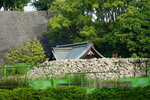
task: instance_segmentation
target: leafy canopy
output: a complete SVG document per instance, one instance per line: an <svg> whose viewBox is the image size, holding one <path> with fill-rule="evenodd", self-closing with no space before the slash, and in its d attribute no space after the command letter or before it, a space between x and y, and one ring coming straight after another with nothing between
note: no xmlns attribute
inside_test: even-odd
<svg viewBox="0 0 150 100"><path fill-rule="evenodd" d="M0 9L3 7L6 12L8 10L13 11L23 11L24 6L25 6L31 1L29 0L0 0Z"/></svg>
<svg viewBox="0 0 150 100"><path fill-rule="evenodd" d="M20 63L24 63L28 65L36 65L42 63L45 59L46 55L45 57L45 53L44 50L42 46L37 38L34 38L34 40L29 39L31 40L29 40L25 43L23 43L21 42L19 47L15 47L10 49L8 53L6 55L6 60L8 64L14 65Z"/></svg>
<svg viewBox="0 0 150 100"><path fill-rule="evenodd" d="M49 22L47 26L49 29L48 31L44 31L44 33L49 35L52 39L56 40L64 38L68 38L72 42L78 42L90 40L94 42L96 46L96 47L104 56L109 57L114 53L122 56L123 57L150 57L150 25L149 27L150 23L149 11L150 1L148 0L57 0L53 1L49 9L50 13L54 13L55 15L54 17L49 19Z"/></svg>
<svg viewBox="0 0 150 100"><path fill-rule="evenodd" d="M54 1L56 0L33 0L32 4L36 9L36 10L40 11L44 10L48 10L51 6L53 2Z"/></svg>

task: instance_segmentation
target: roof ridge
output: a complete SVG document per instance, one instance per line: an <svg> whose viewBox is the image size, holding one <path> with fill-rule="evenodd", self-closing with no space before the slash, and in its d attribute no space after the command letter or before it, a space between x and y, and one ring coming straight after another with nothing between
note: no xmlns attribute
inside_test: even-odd
<svg viewBox="0 0 150 100"><path fill-rule="evenodd" d="M91 42L92 41L89 41L85 42L74 43L70 44L72 43L63 45L58 45L55 47L64 47L73 46L85 44L90 44Z"/></svg>

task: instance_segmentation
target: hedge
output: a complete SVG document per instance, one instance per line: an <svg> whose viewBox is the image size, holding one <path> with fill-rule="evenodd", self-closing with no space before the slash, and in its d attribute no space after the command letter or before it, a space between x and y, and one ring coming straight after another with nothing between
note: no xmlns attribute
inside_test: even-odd
<svg viewBox="0 0 150 100"><path fill-rule="evenodd" d="M0 89L0 100L86 100L86 90L85 88L75 87L49 87L48 89L42 90L35 89L29 88L19 88L12 90L10 90Z"/></svg>
<svg viewBox="0 0 150 100"><path fill-rule="evenodd" d="M42 90L35 89L29 88L19 88L11 90L0 89L0 100L150 100L150 86L144 87L135 87L137 88L129 87L121 87L105 88L107 87L97 89L91 93L89 94L86 93L86 89L85 88L77 87L73 87L67 86L69 87L49 87L48 89Z"/></svg>
<svg viewBox="0 0 150 100"><path fill-rule="evenodd" d="M87 99L92 100L150 100L150 86L146 86L148 87L117 87L109 88L105 87L100 89L97 89L90 94L89 93L89 98Z"/></svg>

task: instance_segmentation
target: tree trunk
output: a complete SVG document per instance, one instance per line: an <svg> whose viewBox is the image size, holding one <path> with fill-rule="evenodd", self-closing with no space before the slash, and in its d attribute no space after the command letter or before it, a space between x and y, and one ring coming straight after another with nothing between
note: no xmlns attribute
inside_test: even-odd
<svg viewBox="0 0 150 100"><path fill-rule="evenodd" d="M4 0L3 3L3 7L5 12L7 10L6 6L6 2Z"/></svg>

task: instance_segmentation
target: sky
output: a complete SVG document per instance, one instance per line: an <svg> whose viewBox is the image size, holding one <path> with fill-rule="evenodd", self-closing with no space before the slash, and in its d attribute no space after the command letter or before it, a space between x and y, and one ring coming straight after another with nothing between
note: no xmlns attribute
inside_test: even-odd
<svg viewBox="0 0 150 100"><path fill-rule="evenodd" d="M31 3L28 4L28 5L24 7L24 11L36 11L36 10L32 5L31 7Z"/></svg>
<svg viewBox="0 0 150 100"><path fill-rule="evenodd" d="M36 11L36 10L32 5L31 7L31 3L28 4L28 5L24 7L24 11ZM3 11L3 8L1 8L0 11Z"/></svg>

